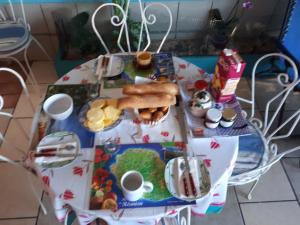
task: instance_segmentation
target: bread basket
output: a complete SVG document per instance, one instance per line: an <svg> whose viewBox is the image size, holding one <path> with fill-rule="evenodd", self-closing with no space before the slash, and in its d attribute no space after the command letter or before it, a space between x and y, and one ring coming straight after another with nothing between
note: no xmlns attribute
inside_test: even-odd
<svg viewBox="0 0 300 225"><path fill-rule="evenodd" d="M156 121L146 120L142 119L138 110L139 109L134 109L134 113L136 117L142 124L152 126L156 126L161 123L166 119L170 112L170 106L167 111L164 115L164 116L160 118L160 119Z"/></svg>

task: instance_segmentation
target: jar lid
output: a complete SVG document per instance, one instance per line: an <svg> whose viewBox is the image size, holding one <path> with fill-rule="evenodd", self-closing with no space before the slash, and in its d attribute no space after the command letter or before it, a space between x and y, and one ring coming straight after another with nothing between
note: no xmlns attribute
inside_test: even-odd
<svg viewBox="0 0 300 225"><path fill-rule="evenodd" d="M213 122L217 122L220 121L220 120L222 116L222 115L221 111L215 108L212 108L208 110L206 114L206 118L211 121Z"/></svg>
<svg viewBox="0 0 300 225"><path fill-rule="evenodd" d="M208 83L206 81L202 80L199 80L194 83L194 87L199 90L206 90L208 87Z"/></svg>
<svg viewBox="0 0 300 225"><path fill-rule="evenodd" d="M236 117L237 115L235 111L231 108L225 108L222 113L222 116L224 120L229 121L233 121Z"/></svg>

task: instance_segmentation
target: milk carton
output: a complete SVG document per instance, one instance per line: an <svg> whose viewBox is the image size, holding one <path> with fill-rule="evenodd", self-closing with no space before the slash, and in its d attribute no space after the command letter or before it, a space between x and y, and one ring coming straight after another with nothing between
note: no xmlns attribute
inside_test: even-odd
<svg viewBox="0 0 300 225"><path fill-rule="evenodd" d="M235 92L238 83L246 65L246 64L243 60L239 55L236 50L224 49L220 54L215 70L215 72L212 80L211 91L214 97L216 102L227 102L231 100Z"/></svg>

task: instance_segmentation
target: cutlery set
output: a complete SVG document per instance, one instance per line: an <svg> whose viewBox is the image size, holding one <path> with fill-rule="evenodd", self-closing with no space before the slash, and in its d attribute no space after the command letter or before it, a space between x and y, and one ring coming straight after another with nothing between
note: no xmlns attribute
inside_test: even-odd
<svg viewBox="0 0 300 225"><path fill-rule="evenodd" d="M39 152L34 152L33 155L35 158L42 157L74 157L82 155L77 153L76 154L72 153L62 153L63 150L71 151L75 149L76 147L72 144L74 143L64 143L66 144L58 145L53 145L41 146L40 145Z"/></svg>
<svg viewBox="0 0 300 225"><path fill-rule="evenodd" d="M101 78L107 74L108 72L108 68L110 61L110 57L104 56L102 56L98 59L96 69L97 81L100 82Z"/></svg>
<svg viewBox="0 0 300 225"><path fill-rule="evenodd" d="M192 175L191 170L187 157L187 153L185 151L183 155L184 162L181 162L180 165L180 169L183 170L183 175L182 173L183 178L184 190L186 196L191 196L191 195L196 197L197 196L197 192L194 180ZM191 187L191 191L190 192L189 186Z"/></svg>

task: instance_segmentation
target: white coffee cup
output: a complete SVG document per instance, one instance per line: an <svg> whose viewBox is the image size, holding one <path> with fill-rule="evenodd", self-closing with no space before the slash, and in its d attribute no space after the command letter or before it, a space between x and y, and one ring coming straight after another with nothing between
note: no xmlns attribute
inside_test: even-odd
<svg viewBox="0 0 300 225"><path fill-rule="evenodd" d="M151 182L145 181L141 173L137 171L132 170L123 174L120 181L123 194L126 200L131 201L136 201L142 198L143 194L145 193L149 193L153 191L153 185Z"/></svg>

